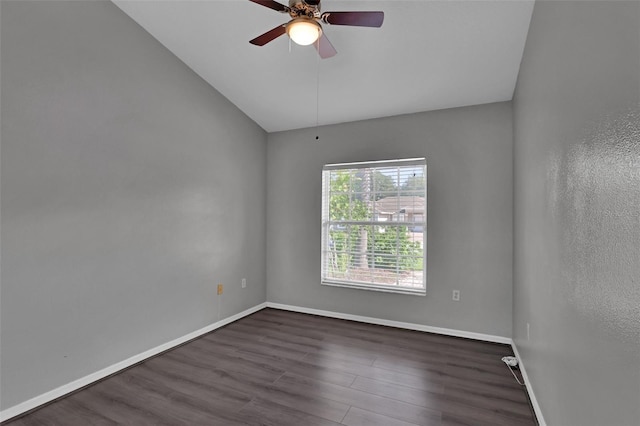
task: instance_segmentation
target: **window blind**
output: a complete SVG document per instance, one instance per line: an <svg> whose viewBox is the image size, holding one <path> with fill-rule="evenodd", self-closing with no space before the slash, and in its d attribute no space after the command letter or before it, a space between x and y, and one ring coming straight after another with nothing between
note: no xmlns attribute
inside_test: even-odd
<svg viewBox="0 0 640 426"><path fill-rule="evenodd" d="M322 283L327 284L394 292L424 294L426 289L426 233L427 211L426 161L423 157L401 160L332 164L323 167L322 194Z"/></svg>

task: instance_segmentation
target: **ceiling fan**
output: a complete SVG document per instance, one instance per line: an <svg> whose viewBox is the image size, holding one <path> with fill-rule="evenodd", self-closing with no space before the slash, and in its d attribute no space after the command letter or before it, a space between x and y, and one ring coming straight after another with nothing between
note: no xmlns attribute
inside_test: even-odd
<svg viewBox="0 0 640 426"><path fill-rule="evenodd" d="M320 22L331 25L357 26L368 27L381 27L384 19L384 12L378 11L344 12L327 12L321 13L320 0L289 0L289 6L271 0L249 0L282 13L287 13L291 16L292 20L285 24L280 25L250 41L253 45L262 46L282 35L287 33L294 42L300 45L314 44L321 58L328 58L334 56L337 52L324 33Z"/></svg>

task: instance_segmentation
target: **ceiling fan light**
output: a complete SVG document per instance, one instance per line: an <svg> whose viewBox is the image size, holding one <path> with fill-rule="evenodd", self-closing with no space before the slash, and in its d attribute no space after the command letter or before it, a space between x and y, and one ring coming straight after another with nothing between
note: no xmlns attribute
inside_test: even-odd
<svg viewBox="0 0 640 426"><path fill-rule="evenodd" d="M291 39L297 44L305 46L313 43L318 40L322 32L321 26L314 20L303 18L295 19L288 24L286 28L287 33Z"/></svg>

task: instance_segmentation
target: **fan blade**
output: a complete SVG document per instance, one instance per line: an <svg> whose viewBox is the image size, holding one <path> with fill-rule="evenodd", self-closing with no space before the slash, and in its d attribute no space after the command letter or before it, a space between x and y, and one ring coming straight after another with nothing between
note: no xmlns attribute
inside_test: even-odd
<svg viewBox="0 0 640 426"><path fill-rule="evenodd" d="M326 36L325 36L324 31L321 36L318 40L314 45L316 48L321 58L324 59L329 58L335 56L337 52L334 47Z"/></svg>
<svg viewBox="0 0 640 426"><path fill-rule="evenodd" d="M384 19L384 12L380 11L374 11L370 12L326 12L322 14L322 20L327 23L333 25L361 26L368 27L381 27Z"/></svg>
<svg viewBox="0 0 640 426"><path fill-rule="evenodd" d="M285 12L288 10L288 6L286 6L273 0L250 0L250 1L272 9L281 12Z"/></svg>
<svg viewBox="0 0 640 426"><path fill-rule="evenodd" d="M271 30L257 37L250 41L250 43L259 46L263 46L281 35L285 34L286 30L285 25L280 25Z"/></svg>

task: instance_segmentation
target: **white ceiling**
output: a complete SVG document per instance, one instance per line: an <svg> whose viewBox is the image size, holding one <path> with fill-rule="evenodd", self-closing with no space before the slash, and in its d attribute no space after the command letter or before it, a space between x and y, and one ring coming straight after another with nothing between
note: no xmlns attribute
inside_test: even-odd
<svg viewBox="0 0 640 426"><path fill-rule="evenodd" d="M338 51L335 57L320 61L313 46L301 47L289 42L286 35L262 47L250 45L249 40L288 20L289 16L245 0L216 0L184 1L148 0L142 1L112 0L123 10L178 57L268 132L316 126L316 112L320 125L454 107L504 101L512 98L533 7L533 0L455 1L362 0L358 1L322 0L322 11L381 10L386 14L382 29L324 25L325 33Z"/></svg>

